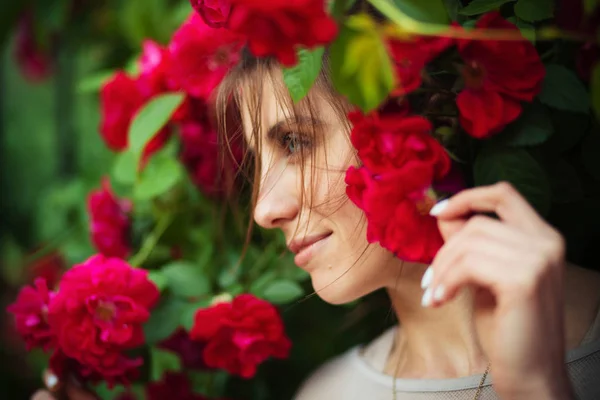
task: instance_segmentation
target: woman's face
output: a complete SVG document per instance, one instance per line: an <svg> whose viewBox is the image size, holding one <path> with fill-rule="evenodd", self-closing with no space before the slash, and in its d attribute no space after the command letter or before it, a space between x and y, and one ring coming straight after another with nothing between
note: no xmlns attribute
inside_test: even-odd
<svg viewBox="0 0 600 400"><path fill-rule="evenodd" d="M376 244L369 245L366 239L366 221L362 212L346 196L344 179L346 169L357 161L350 141L347 122L341 119L327 99L315 92L312 98L313 115L296 111L296 118L289 118L295 114L276 99L274 86L282 83L265 79L259 117L261 130L256 139L260 142L260 155L257 161L261 166L259 193L254 214L255 221L266 229L282 229L289 248L295 255L295 263L310 274L313 286L318 295L326 301L334 304L347 303L382 287L394 286L402 269L401 262L389 252ZM248 107L242 107L245 134L250 148L256 148L252 134L252 120Z"/></svg>

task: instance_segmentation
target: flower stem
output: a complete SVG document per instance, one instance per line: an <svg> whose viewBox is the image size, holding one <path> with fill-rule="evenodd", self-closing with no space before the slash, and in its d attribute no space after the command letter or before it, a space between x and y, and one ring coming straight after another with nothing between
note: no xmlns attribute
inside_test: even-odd
<svg viewBox="0 0 600 400"><path fill-rule="evenodd" d="M144 241L141 248L135 255L130 258L129 263L134 267L142 266L152 251L156 246L160 238L171 223L174 218L174 213L167 213L162 216L158 221L153 230L149 235Z"/></svg>

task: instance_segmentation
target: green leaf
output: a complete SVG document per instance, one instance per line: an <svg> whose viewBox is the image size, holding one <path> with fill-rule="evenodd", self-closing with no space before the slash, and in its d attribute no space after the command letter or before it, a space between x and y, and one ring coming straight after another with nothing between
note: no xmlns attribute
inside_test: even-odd
<svg viewBox="0 0 600 400"><path fill-rule="evenodd" d="M600 0L584 0L584 8L585 12L587 15L591 15L600 4Z"/></svg>
<svg viewBox="0 0 600 400"><path fill-rule="evenodd" d="M550 19L554 17L554 0L519 0L514 9L515 15L522 20L530 22L535 22Z"/></svg>
<svg viewBox="0 0 600 400"><path fill-rule="evenodd" d="M356 3L356 0L327 0L327 9L333 17L337 20L343 17L346 12Z"/></svg>
<svg viewBox="0 0 600 400"><path fill-rule="evenodd" d="M514 24L518 27L524 37L534 44L535 44L536 40L536 34L535 27L531 24L524 21L513 16L506 19L510 22Z"/></svg>
<svg viewBox="0 0 600 400"><path fill-rule="evenodd" d="M134 183L136 178L137 172L137 167L138 161L135 153L129 150L128 150L117 155L115 162L113 166L112 175L115 181L125 185L129 185Z"/></svg>
<svg viewBox="0 0 600 400"><path fill-rule="evenodd" d="M346 20L337 39L333 44L330 51L331 59L331 72L334 85L339 92L347 97L351 103L357 106L365 112L371 111L384 101L395 85L395 78L391 60L376 23L368 15L361 14L351 16Z"/></svg>
<svg viewBox="0 0 600 400"><path fill-rule="evenodd" d="M550 181L553 203L567 203L581 201L584 197L584 191L577 172L574 167L562 158L553 159L546 167Z"/></svg>
<svg viewBox="0 0 600 400"><path fill-rule="evenodd" d="M283 79L289 90L294 102L298 102L305 97L317 78L321 70L324 51L324 47L320 47L313 50L303 49L298 49L298 56L299 62L293 67L283 69Z"/></svg>
<svg viewBox="0 0 600 400"><path fill-rule="evenodd" d="M267 286L269 284L277 278L277 273L273 270L268 270L252 282L250 288L250 292L260 297L264 290Z"/></svg>
<svg viewBox="0 0 600 400"><path fill-rule="evenodd" d="M585 114L567 111L557 110L552 110L551 117L554 128L554 133L542 146L545 151L554 155L563 153L571 149L578 144L589 130L592 118L589 114Z"/></svg>
<svg viewBox="0 0 600 400"><path fill-rule="evenodd" d="M154 347L150 347L150 360L151 364L150 369L150 381L160 381L165 372L172 371L177 372L182 370L182 363L179 355L173 352Z"/></svg>
<svg viewBox="0 0 600 400"><path fill-rule="evenodd" d="M282 304L287 303L301 297L304 293L304 291L298 283L288 280L277 280L266 286L262 294L263 298L275 304Z"/></svg>
<svg viewBox="0 0 600 400"><path fill-rule="evenodd" d="M170 290L176 295L184 297L194 297L204 295L210 293L210 284L202 272L200 268L192 263L184 261L176 261L167 265L162 268L162 274L166 277Z"/></svg>
<svg viewBox="0 0 600 400"><path fill-rule="evenodd" d="M504 144L517 147L538 145L545 142L554 132L554 128L552 124L549 110L544 106L538 102L533 102L525 107L521 116L514 122L507 127L504 132L496 136L492 140L496 139Z"/></svg>
<svg viewBox="0 0 600 400"><path fill-rule="evenodd" d="M180 163L172 157L155 155L150 161L141 174L140 179L135 186L134 193L135 198L139 200L145 200L154 198L165 193L180 181L184 175L184 170Z"/></svg>
<svg viewBox="0 0 600 400"><path fill-rule="evenodd" d="M180 106L184 99L184 93L166 93L155 97L146 104L138 111L133 120L129 129L128 135L129 141L129 147L135 154L140 155L148 142L164 127L178 107Z"/></svg>
<svg viewBox="0 0 600 400"><path fill-rule="evenodd" d="M163 297L158 305L151 313L149 320L143 326L146 342L148 344L155 344L169 337L180 325L181 314L186 308L186 303L173 297Z"/></svg>
<svg viewBox="0 0 600 400"><path fill-rule="evenodd" d="M595 66L592 72L590 85L592 106L598 120L600 120L600 61Z"/></svg>
<svg viewBox="0 0 600 400"><path fill-rule="evenodd" d="M459 11L459 14L469 16L473 16L485 13L499 8L506 3L516 1L514 0L473 0L465 7Z"/></svg>
<svg viewBox="0 0 600 400"><path fill-rule="evenodd" d="M94 74L81 79L77 86L77 91L80 93L85 93L98 92L102 88L104 84L114 76L115 72L114 70L104 71L98 72Z"/></svg>
<svg viewBox="0 0 600 400"><path fill-rule="evenodd" d="M600 154L600 133L597 131L593 131L585 138L582 147L582 156L583 162L588 172L598 181L600 181L600 157L597 156Z"/></svg>
<svg viewBox="0 0 600 400"><path fill-rule="evenodd" d="M441 24L447 24L449 21L449 16L443 0L429 0L425 1L421 0L392 0L398 9L406 15L415 20L422 22Z"/></svg>
<svg viewBox="0 0 600 400"><path fill-rule="evenodd" d="M191 330L194 324L195 320L195 315L198 309L205 308L210 306L211 299L207 298L207 299L189 304L188 303L183 311L182 310L181 316L180 323L187 331Z"/></svg>
<svg viewBox="0 0 600 400"><path fill-rule="evenodd" d="M148 278L155 284L160 292L161 292L166 288L168 283L167 279L161 270L151 270L148 274Z"/></svg>
<svg viewBox="0 0 600 400"><path fill-rule="evenodd" d="M502 181L510 182L529 202L542 216L549 212L551 194L548 179L544 171L534 158L524 149L494 146L484 146L475 159L474 168L474 180L476 186L490 185Z"/></svg>
<svg viewBox="0 0 600 400"><path fill-rule="evenodd" d="M449 16L452 21L457 21L458 23L459 17L459 12L462 8L462 4L461 4L460 0L444 0L444 5L445 3L446 10Z"/></svg>
<svg viewBox="0 0 600 400"><path fill-rule="evenodd" d="M546 65L546 75L544 79L541 93L539 95L539 100L548 106L563 110L585 113L589 112L590 104L589 95L585 87L574 73L570 70L563 66L555 64Z"/></svg>

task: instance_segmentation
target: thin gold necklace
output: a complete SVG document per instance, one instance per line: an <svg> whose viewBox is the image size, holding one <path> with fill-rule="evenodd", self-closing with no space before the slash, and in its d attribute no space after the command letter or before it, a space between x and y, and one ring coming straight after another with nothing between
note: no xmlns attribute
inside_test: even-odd
<svg viewBox="0 0 600 400"><path fill-rule="evenodd" d="M482 389L485 382L490 369L491 363L488 363L485 371L483 374L478 386L474 397L473 400L478 400L481 394ZM397 378L396 378L400 363L397 363L393 378L393 400L397 400L397 396L396 385Z"/></svg>

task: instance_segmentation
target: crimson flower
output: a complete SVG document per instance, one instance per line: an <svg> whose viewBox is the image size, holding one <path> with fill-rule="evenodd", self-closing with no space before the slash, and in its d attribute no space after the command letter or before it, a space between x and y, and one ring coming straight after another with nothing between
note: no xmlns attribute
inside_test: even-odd
<svg viewBox="0 0 600 400"><path fill-rule="evenodd" d="M14 314L17 331L24 341L28 350L37 347L39 347L47 351L55 346L55 336L48 322L48 307L55 293L50 291L47 286L46 280L40 277L34 281L34 286L26 286L21 289L17 297L16 301L7 307L7 311Z"/></svg>
<svg viewBox="0 0 600 400"><path fill-rule="evenodd" d="M99 252L106 256L124 258L130 253L129 231L131 223L127 214L131 211L132 206L130 200L121 200L115 197L111 189L109 179L105 177L102 181L102 188L91 192L88 197L88 210L90 217L90 232L92 241Z"/></svg>
<svg viewBox="0 0 600 400"><path fill-rule="evenodd" d="M110 388L117 384L127 385L139 377L139 368L143 363L142 358L134 359L128 359L122 356L118 363L111 363L112 356L107 358L111 362L107 363L107 368L100 373L95 368L82 364L73 358L69 357L58 347L49 359L49 369L58 377L59 381L65 381L72 377L96 384L105 381Z"/></svg>
<svg viewBox="0 0 600 400"><path fill-rule="evenodd" d="M168 49L161 46L157 43L151 40L145 40L142 45L142 53L138 61L140 73L136 80L137 81L138 89L144 98L150 98L156 94L168 91L169 87L167 80L167 74L169 55Z"/></svg>
<svg viewBox="0 0 600 400"><path fill-rule="evenodd" d="M195 316L195 322L190 334L192 339L207 342L203 353L205 364L210 367L226 369L229 373L246 378L254 377L258 365L265 361L268 357L286 358L289 354L291 343L285 334L282 320L277 310L272 304L248 294L244 294L234 298L232 302L220 302L209 308L198 310Z"/></svg>
<svg viewBox="0 0 600 400"><path fill-rule="evenodd" d="M147 384L146 389L147 400L169 400L173 399L182 400L207 400L204 396L194 393L190 382L186 375L182 373L166 372L160 382L151 382Z"/></svg>
<svg viewBox="0 0 600 400"><path fill-rule="evenodd" d="M250 0L232 0L232 6L228 24L229 29L242 35L247 38L251 52L259 57L274 55L284 66L291 66L297 63L296 48L299 45L310 48L331 42L337 34L337 26L334 20L326 13L324 0L274 0L270 1Z"/></svg>
<svg viewBox="0 0 600 400"><path fill-rule="evenodd" d="M358 168L350 167L346 173L347 195L356 205L364 211L367 219L367 240L371 243L379 242L382 247L387 249L403 260L424 263L430 263L443 243L443 240L437 226L437 221L429 215L429 211L435 203L435 198L431 192L432 171L426 164L418 163L410 163L402 169L394 169L382 174L373 174L365 166Z"/></svg>
<svg viewBox="0 0 600 400"><path fill-rule="evenodd" d="M401 96L411 92L421 86L422 80L422 71L428 63L449 47L455 42L450 38L436 37L409 36L403 39L391 38L387 41L390 54L393 61L398 82L398 87L391 93L395 96Z"/></svg>
<svg viewBox="0 0 600 400"><path fill-rule="evenodd" d="M83 375L93 379L102 378L111 383L120 382L124 376L131 376L142 362L141 358L129 359L122 352L144 344L142 325L150 317L150 310L159 298L158 288L148 279L147 271L133 268L121 259L95 255L81 264L76 265L64 274L60 284L60 289L51 302L48 315L50 325L56 334L59 346L64 355L77 361L82 367Z"/></svg>
<svg viewBox="0 0 600 400"><path fill-rule="evenodd" d="M205 22L205 23L213 28L220 28L226 26L227 24L231 8L231 0L189 0L192 6L199 14Z"/></svg>
<svg viewBox="0 0 600 400"><path fill-rule="evenodd" d="M32 282L37 278L42 278L46 281L48 288L54 288L58 283L61 275L67 268L66 262L63 256L58 251L53 251L36 259L31 264L27 266L27 272L28 280Z"/></svg>
<svg viewBox="0 0 600 400"><path fill-rule="evenodd" d="M112 150L117 151L121 151L126 149L128 144L128 129L135 112L139 109L143 102L143 95L139 92L137 82L123 72L117 72L102 88L100 93L102 113L102 118L100 130L101 135L108 147Z"/></svg>
<svg viewBox="0 0 600 400"><path fill-rule="evenodd" d="M442 146L431 136L432 126L428 120L419 116L405 116L401 114L394 114L380 115L376 112L365 115L358 111L350 113L348 117L353 126L351 134L351 142L358 152L359 158L372 174L383 173L395 168L401 168L413 162L427 165L434 172L433 179L437 180L446 175L450 167L450 160Z"/></svg>
<svg viewBox="0 0 600 400"><path fill-rule="evenodd" d="M192 340L188 332L184 329L180 328L168 338L158 344L158 347L166 349L176 353L180 356L183 367L191 369L199 369L203 370L207 368L202 356L205 344L201 342Z"/></svg>
<svg viewBox="0 0 600 400"><path fill-rule="evenodd" d="M432 124L421 116L409 116L404 113L380 115L377 111L364 116L359 112L351 112L349 118L353 125L351 140L362 163L361 168L350 167L346 173L347 195L365 213L367 221L367 240L371 243L377 242L403 260L419 262L430 262L443 243L435 218L429 216L429 211L435 202L432 187L436 182L442 182L449 173L451 166L450 159L442 146L431 136Z"/></svg>
<svg viewBox="0 0 600 400"><path fill-rule="evenodd" d="M41 47L35 29L33 15L31 12L26 12L19 21L16 32L15 51L15 57L18 65L21 71L26 78L33 82L39 82L47 78L52 73L52 64L50 55L48 51Z"/></svg>
<svg viewBox="0 0 600 400"><path fill-rule="evenodd" d="M243 44L239 36L225 29L214 29L204 23L201 17L194 13L179 29L173 36L169 48L170 53L169 74L170 81L177 89L182 89L192 96L203 99L208 99L215 87L219 84L230 68L234 66L240 58L240 51Z"/></svg>
<svg viewBox="0 0 600 400"><path fill-rule="evenodd" d="M463 91L458 95L456 100L460 113L460 123L471 136L478 138L488 137L500 131L519 116L522 110L521 102L531 102L540 91L545 74L545 70L534 46L524 38L520 41L470 40L459 40L458 45L459 52L464 61L463 75L465 84ZM476 28L513 30L518 33L518 27L507 21L497 12L490 12L479 19Z"/></svg>

